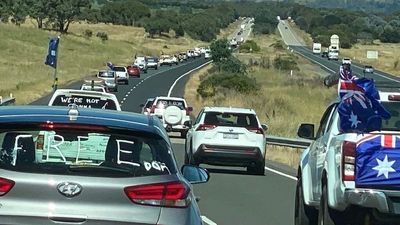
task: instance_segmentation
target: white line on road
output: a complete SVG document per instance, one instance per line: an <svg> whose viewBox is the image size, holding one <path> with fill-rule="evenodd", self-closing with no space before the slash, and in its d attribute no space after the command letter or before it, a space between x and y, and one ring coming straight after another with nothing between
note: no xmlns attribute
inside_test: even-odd
<svg viewBox="0 0 400 225"><path fill-rule="evenodd" d="M217 225L217 224L205 216L201 216L203 222L207 224L208 225Z"/></svg>
<svg viewBox="0 0 400 225"><path fill-rule="evenodd" d="M191 70L177 78L170 88L168 92L168 95L166 96L170 97L171 94L173 89L179 80L185 76L205 66L213 62L211 61L213 60L209 61Z"/></svg>
<svg viewBox="0 0 400 225"><path fill-rule="evenodd" d="M127 98L123 98L123 101L127 100L125 99Z"/></svg>
<svg viewBox="0 0 400 225"><path fill-rule="evenodd" d="M266 166L265 165L265 169L269 171L277 174L288 178L293 180L297 181L297 178L295 177L284 173L270 168Z"/></svg>

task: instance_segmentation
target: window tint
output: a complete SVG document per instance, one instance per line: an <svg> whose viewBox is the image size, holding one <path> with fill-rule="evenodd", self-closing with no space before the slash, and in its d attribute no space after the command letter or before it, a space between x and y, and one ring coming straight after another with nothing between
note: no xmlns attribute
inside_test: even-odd
<svg viewBox="0 0 400 225"><path fill-rule="evenodd" d="M112 99L108 99L104 100L99 97L79 96L72 96L58 95L54 100L52 104L52 106L68 106L72 104L75 104L79 107L86 108L94 108L105 109L116 110L117 108L116 104Z"/></svg>
<svg viewBox="0 0 400 225"><path fill-rule="evenodd" d="M245 127L251 127L258 128L258 123L255 115L253 114L237 113L231 113L211 112L207 112L204 119L204 124L211 125L224 126Z"/></svg>
<svg viewBox="0 0 400 225"><path fill-rule="evenodd" d="M161 99L158 99L157 104L156 102L156 107L159 108L167 108L169 106L176 106L183 110L186 108L184 101L180 100Z"/></svg>
<svg viewBox="0 0 400 225"><path fill-rule="evenodd" d="M322 136L325 132L326 128L328 125L329 121L332 111L335 106L336 105L331 105L325 112L322 118L321 119L319 129L318 129L316 137L318 138Z"/></svg>
<svg viewBox="0 0 400 225"><path fill-rule="evenodd" d="M203 114L204 110L201 110L198 115L194 123L195 124L201 123L200 122L201 118Z"/></svg>
<svg viewBox="0 0 400 225"><path fill-rule="evenodd" d="M43 127L28 131L26 129L0 133L1 148L0 153L0 168L5 169L24 172L70 175L98 176L103 177L127 177L161 175L168 174L176 172L170 153L169 145L162 139L119 134L110 130L97 127L93 127L82 129L82 127L74 127L68 128L64 125L62 129L57 129L57 125L54 125L54 129L49 127Z"/></svg>
<svg viewBox="0 0 400 225"><path fill-rule="evenodd" d="M102 71L98 73L99 78L100 77L109 78L113 78L115 75L115 73L111 71Z"/></svg>
<svg viewBox="0 0 400 225"><path fill-rule="evenodd" d="M125 67L114 67L113 70L119 72L125 72L126 71Z"/></svg>

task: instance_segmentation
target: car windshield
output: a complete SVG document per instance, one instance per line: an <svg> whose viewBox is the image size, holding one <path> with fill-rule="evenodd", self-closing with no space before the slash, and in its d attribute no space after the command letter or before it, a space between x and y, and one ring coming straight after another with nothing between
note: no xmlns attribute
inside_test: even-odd
<svg viewBox="0 0 400 225"><path fill-rule="evenodd" d="M125 72L125 70L126 72L125 67L114 67L113 70L117 72Z"/></svg>
<svg viewBox="0 0 400 225"><path fill-rule="evenodd" d="M99 77L106 78L113 78L115 75L116 74L112 71L100 71L98 74Z"/></svg>
<svg viewBox="0 0 400 225"><path fill-rule="evenodd" d="M88 90L102 92L104 91L104 88L99 86L92 86L94 87L85 85L81 87L81 90Z"/></svg>
<svg viewBox="0 0 400 225"><path fill-rule="evenodd" d="M147 62L148 61L149 62L153 62L157 61L153 58L148 58Z"/></svg>
<svg viewBox="0 0 400 225"><path fill-rule="evenodd" d="M206 112L204 120L204 124L211 125L222 126L243 127L250 128L248 127L254 128L258 128L258 123L255 114L235 113L211 112Z"/></svg>
<svg viewBox="0 0 400 225"><path fill-rule="evenodd" d="M21 125L12 126L2 130L0 134L1 149L0 160L0 168L8 170L35 173L39 173L84 176L113 177L130 177L160 175L166 175L176 172L170 153L169 145L162 139L155 136L147 137L136 135L132 132L128 132L112 130L105 127L89 125L53 124L46 123L44 124L29 124L29 126L20 127ZM121 133L130 133L125 135Z"/></svg>
<svg viewBox="0 0 400 225"><path fill-rule="evenodd" d="M156 107L159 108L167 108L169 106L176 106L182 110L186 108L185 104L183 100L177 100L163 99L159 99L156 104Z"/></svg>
<svg viewBox="0 0 400 225"><path fill-rule="evenodd" d="M68 106L72 104L76 104L78 107L87 108L95 108L104 109L117 110L117 107L115 102L111 99L104 99L99 96L89 96L73 95L69 96L65 95L57 95L52 104L52 106Z"/></svg>

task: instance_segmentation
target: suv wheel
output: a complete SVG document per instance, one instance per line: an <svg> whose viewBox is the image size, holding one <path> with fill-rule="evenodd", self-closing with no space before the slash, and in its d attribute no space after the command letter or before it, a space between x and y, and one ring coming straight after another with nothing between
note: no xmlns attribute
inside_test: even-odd
<svg viewBox="0 0 400 225"><path fill-rule="evenodd" d="M320 204L318 218L318 224L321 225L343 225L347 224L345 222L344 213L341 212L336 210L329 207L328 203L327 194L327 190L326 185L323 185L321 198L320 200Z"/></svg>
<svg viewBox="0 0 400 225"><path fill-rule="evenodd" d="M317 225L318 213L318 212L315 208L308 206L304 203L304 198L303 194L301 176L299 176L299 180L298 180L296 188L295 207L295 211L294 224L297 225Z"/></svg>

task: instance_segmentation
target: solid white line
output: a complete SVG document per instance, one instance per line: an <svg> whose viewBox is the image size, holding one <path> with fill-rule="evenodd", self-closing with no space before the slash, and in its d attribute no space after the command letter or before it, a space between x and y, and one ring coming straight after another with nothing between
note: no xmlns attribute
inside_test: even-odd
<svg viewBox="0 0 400 225"><path fill-rule="evenodd" d="M265 169L269 171L277 174L288 178L293 180L297 181L297 178L295 177L284 173L270 168L266 166L265 165Z"/></svg>
<svg viewBox="0 0 400 225"><path fill-rule="evenodd" d="M213 62L211 61L213 60L209 61L189 71L177 78L170 88L168 92L168 95L166 96L170 97L171 94L173 89L179 80L185 76L205 66Z"/></svg>
<svg viewBox="0 0 400 225"><path fill-rule="evenodd" d="M123 101L127 100L125 99L127 98L123 98Z"/></svg>
<svg viewBox="0 0 400 225"><path fill-rule="evenodd" d="M217 225L217 224L205 216L201 216L203 222L207 224L208 225Z"/></svg>

